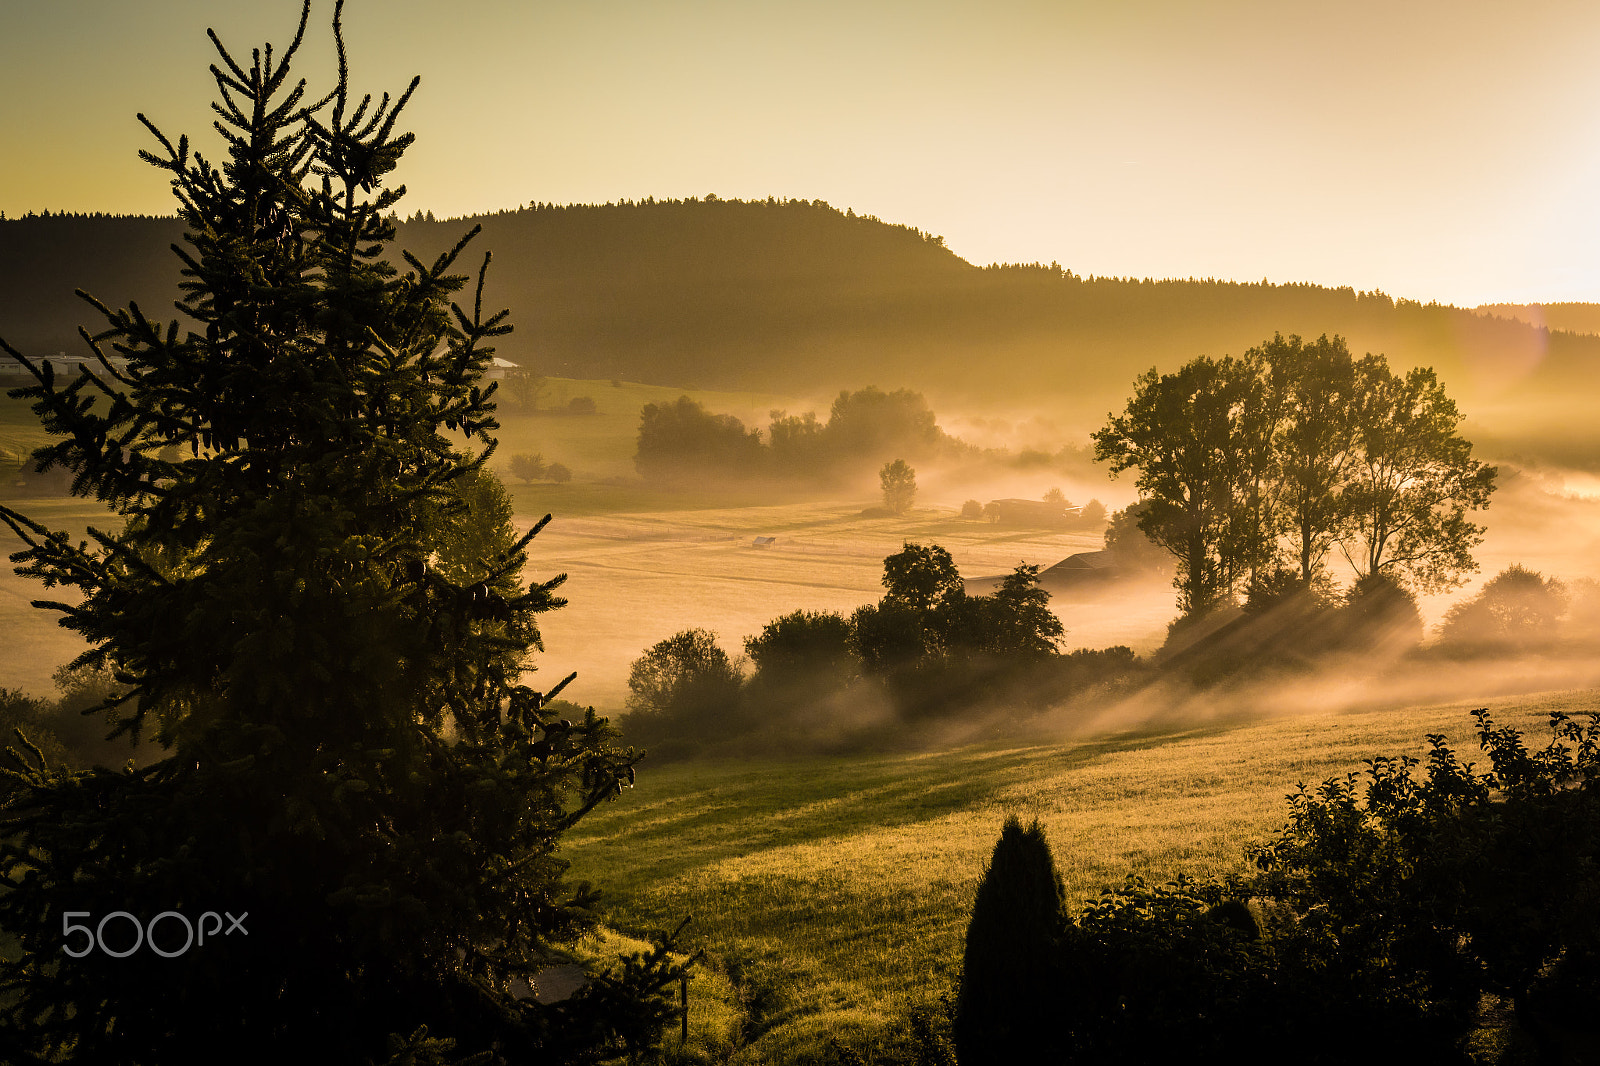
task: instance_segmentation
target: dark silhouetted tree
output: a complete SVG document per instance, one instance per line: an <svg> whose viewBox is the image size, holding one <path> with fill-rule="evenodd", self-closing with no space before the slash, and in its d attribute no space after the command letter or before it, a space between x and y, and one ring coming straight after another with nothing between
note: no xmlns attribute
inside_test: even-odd
<svg viewBox="0 0 1600 1066"><path fill-rule="evenodd" d="M1261 561L1268 532L1250 521L1258 513L1261 443L1253 437L1256 425L1240 421L1238 413L1262 407L1264 387L1253 361L1197 358L1173 374L1161 375L1153 369L1140 377L1126 411L1094 434L1096 460L1110 463L1113 474L1136 468L1144 510L1138 520L1140 530L1174 557L1180 610L1186 615L1202 615L1228 601L1236 579Z"/></svg>
<svg viewBox="0 0 1600 1066"><path fill-rule="evenodd" d="M1278 421L1272 432L1273 459L1275 463L1273 495L1290 555L1304 585L1309 585L1320 570L1324 558L1345 532L1350 514L1345 492L1359 457L1357 386L1354 364L1343 338L1323 336L1308 344L1296 336L1277 336L1256 351L1264 362L1271 392L1276 399Z"/></svg>
<svg viewBox="0 0 1600 1066"><path fill-rule="evenodd" d="M628 682L627 715L624 724L629 736L645 744L659 745L671 742L667 754L682 754L685 740L694 740L693 747L700 748L709 736L731 727L739 712L743 676L711 632L699 628L683 631L656 643L632 664Z"/></svg>
<svg viewBox="0 0 1600 1066"><path fill-rule="evenodd" d="M132 769L69 771L29 753L9 761L11 789L0 815L0 924L21 946L0 964L0 1045L7 1060L98 1063L383 1061L428 1038L532 1061L586 1062L647 1049L673 1010L662 995L678 972L661 946L556 1009L514 995L515 982L546 966L557 946L594 925L594 891L564 883L561 835L630 780L635 759L602 718L559 719L522 679L560 577L527 588L520 576L536 528L518 538L506 526L503 494L481 470L494 451L494 390L479 384L507 315L450 303L467 279L450 273L471 234L430 266L410 257L403 275L384 259L400 194L383 183L413 139L395 128L409 97L352 98L336 5L337 85L319 102L288 76L310 13L307 3L293 44L239 62L217 42L221 167L150 128L161 148L144 157L170 174L184 224L182 320L168 324L96 303L106 325L86 339L100 360L69 378L21 357L36 377L24 394L54 439L36 457L72 472L74 491L103 500L127 521L78 544L7 508L0 515L23 540L19 572L70 591L50 607L90 645L76 665L114 672L104 723L158 742L162 756ZM247 915L246 931L185 948L181 923L170 916L141 949L119 959L64 935L68 911L92 926L116 911L144 924L171 910L206 929L202 911ZM128 919L106 926L106 949L133 945Z"/></svg>
<svg viewBox="0 0 1600 1066"><path fill-rule="evenodd" d="M1400 379L1379 355L1353 361L1340 337L1310 343L1280 336L1237 359L1196 358L1172 375L1142 375L1124 413L1094 434L1096 459L1110 463L1113 474L1137 468L1142 508L1140 528L1176 559L1180 606L1189 622L1234 598L1242 587L1290 560L1307 588L1314 582L1330 549L1336 545L1360 576L1381 573L1426 592L1455 587L1476 567L1470 552L1482 539L1483 528L1467 521L1468 512L1487 506L1496 471L1471 458L1472 445L1456 433L1461 417L1430 369L1414 369Z"/></svg>
<svg viewBox="0 0 1600 1066"><path fill-rule="evenodd" d="M1345 495L1349 516L1349 535L1340 548L1360 575L1387 573L1428 593L1456 587L1477 568L1470 551L1482 541L1484 529L1468 520L1467 513L1488 506L1497 470L1471 457L1472 444L1457 433L1462 417L1431 369L1412 369L1402 379L1391 372L1381 356L1367 356L1356 364L1358 455Z"/></svg>
<svg viewBox="0 0 1600 1066"><path fill-rule="evenodd" d="M745 692L753 727L805 732L827 727L828 721L815 713L850 688L862 674L863 664L854 644L851 622L837 613L796 611L770 621L758 634L745 639L745 651L756 669Z"/></svg>
<svg viewBox="0 0 1600 1066"><path fill-rule="evenodd" d="M801 610L782 616L765 625L760 633L745 640L745 650L760 676L782 684L790 684L797 681L837 684L848 681L859 671L859 661L851 647L849 623L842 615L829 612L811 612Z"/></svg>
<svg viewBox="0 0 1600 1066"><path fill-rule="evenodd" d="M1007 818L979 886L967 931L954 1028L957 1057L962 1066L1009 1066L1062 1060L1061 1034L1052 1020L1057 1014L1058 977L1057 960L1064 920L1062 886L1042 830L1036 821L1025 829L1014 815Z"/></svg>
<svg viewBox="0 0 1600 1066"><path fill-rule="evenodd" d="M988 649L1002 658L1013 661L1036 661L1057 655L1065 629L1062 622L1049 608L1050 593L1039 587L1040 565L1019 564L1003 581L995 593L985 598L984 611Z"/></svg>
<svg viewBox="0 0 1600 1066"><path fill-rule="evenodd" d="M937 545L923 545L906 542L901 551L885 558L883 575L881 581L886 591L885 601L904 605L918 611L929 611L945 600L961 594L965 585L948 551Z"/></svg>

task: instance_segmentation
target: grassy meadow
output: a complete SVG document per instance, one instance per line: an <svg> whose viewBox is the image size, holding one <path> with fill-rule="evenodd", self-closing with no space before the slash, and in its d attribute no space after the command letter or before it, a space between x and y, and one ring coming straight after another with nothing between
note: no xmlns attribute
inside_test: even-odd
<svg viewBox="0 0 1600 1066"><path fill-rule="evenodd" d="M511 493L520 530L549 512L555 518L532 546L526 578L541 581L565 572L567 607L545 616L538 683L551 684L575 670L580 678L566 695L606 711L621 710L629 665L651 644L686 628L713 629L732 655L769 620L796 609L850 611L881 596L882 560L908 540L942 543L968 578L1003 574L1021 561L1050 565L1076 552L1100 548L1100 533L998 527L957 518L961 497L941 498L935 488L920 495L914 512L897 518L868 514L880 504L875 476L864 479L855 497L829 500L769 487L693 485L670 488L645 484L634 475L632 461L641 405L673 400L686 390L626 383L550 379L540 403L553 407L579 395L596 400L595 415L504 413L499 448L491 462ZM11 638L0 646L0 684L49 695L51 673L82 650L77 637L57 627L53 614L29 606L44 590L6 569L0 570L0 626ZM1073 647L1125 643L1145 652L1159 644L1173 604L1170 590L1157 587L1111 602L1095 601L1062 608ZM53 528L80 531L110 518L94 500L0 493L0 501ZM758 393L687 392L713 410L737 412L754 422L776 406L800 411L816 407ZM507 470L511 455L532 452L572 468L575 478L566 484L516 482ZM11 433L18 447L33 448L44 441L24 403L0 400L0 433ZM0 529L0 546L8 552L21 546L9 530ZM1054 482L1042 471L1030 494L1039 495ZM754 548L757 535L778 538L769 549Z"/></svg>
<svg viewBox="0 0 1600 1066"><path fill-rule="evenodd" d="M1329 677L1298 689L1264 690L1229 708L1184 707L1165 715L1117 703L1045 725L1028 739L954 746L955 729L928 737L925 751L641 766L636 787L583 822L563 845L574 875L603 887L608 937L583 949L601 955L692 915L686 942L708 953L691 985L691 1036L684 1060L751 1063L826 1062L830 1039L865 1047L903 1031L905 1011L954 989L971 898L1006 814L1044 823L1070 896L1081 902L1133 872L1154 881L1241 871L1246 847L1280 825L1293 787L1357 769L1372 754L1422 753L1424 733L1439 732L1475 752L1469 708L1490 703L1504 720L1536 728L1551 709L1600 709L1593 664L1528 662L1471 671L1425 664L1403 678ZM530 550L529 581L566 573L567 606L543 617L537 686L579 672L564 696L612 714L623 707L629 664L654 642L689 627L711 628L734 658L766 621L798 609L848 612L881 596L882 560L907 541L943 544L967 579L1001 575L1020 562L1048 564L1101 546L1101 532L1028 529L959 520L960 492L931 476L909 515L882 516L875 477L823 499L756 486L651 487L634 476L632 458L641 405L672 400L689 390L550 378L545 405L592 397L596 414L507 414L494 464L512 495L519 529L555 515ZM1515 561L1569 577L1592 572L1600 496L1577 497L1527 483L1490 512L1477 583ZM1172 589L1148 584L1053 599L1070 648L1127 644L1143 655L1159 646L1175 610ZM0 569L0 685L50 695L51 673L83 647L29 601L57 594ZM109 518L95 500L16 495L14 484L0 500L50 527L75 533ZM762 394L688 391L712 409L759 421L770 408L818 408ZM22 453L44 441L23 404L0 400L0 451ZM518 484L507 474L510 456L528 451L572 468L572 482ZM996 486L986 497L1041 494L1054 480L1040 470L1037 484ZM1430 623L1474 586L1421 604Z"/></svg>
<svg viewBox="0 0 1600 1066"><path fill-rule="evenodd" d="M1132 872L1152 881L1242 873L1247 844L1268 837L1285 819L1285 796L1301 783L1361 769L1364 757L1424 753L1426 732L1444 733L1469 760L1477 750L1469 709L1485 705L1538 740L1548 712L1600 710L1600 689L1359 712L1301 712L1291 703L1259 721L1025 745L983 745L920 753L766 762L706 762L641 768L636 787L596 812L566 839L572 874L604 887L606 922L635 935L693 918L686 941L708 953L691 986L690 1060L749 1063L825 1062L829 1039L860 1046L894 1038L907 1009L954 990L973 893L1003 821L1009 813L1044 824L1070 899L1083 902Z"/></svg>

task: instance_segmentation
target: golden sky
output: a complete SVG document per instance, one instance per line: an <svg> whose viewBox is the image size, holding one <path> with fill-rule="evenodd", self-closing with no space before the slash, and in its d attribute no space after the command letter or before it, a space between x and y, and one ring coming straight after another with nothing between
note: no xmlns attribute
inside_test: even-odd
<svg viewBox="0 0 1600 1066"><path fill-rule="evenodd" d="M411 190L403 207L453 215L527 204L693 196L817 198L939 234L968 261L1057 261L1077 273L1309 281L1445 302L1600 300L1600 4L1585 2L1098 2L588 0L564 2L348 0L345 26L356 87L383 92L424 76L408 124L419 135L398 176ZM142 110L170 134L208 130L210 24L236 52L291 37L300 0L15 0L0 17L0 209L171 213L163 176L135 158L149 140L133 115ZM312 39L299 71L319 88L331 79L330 0L315 0Z"/></svg>

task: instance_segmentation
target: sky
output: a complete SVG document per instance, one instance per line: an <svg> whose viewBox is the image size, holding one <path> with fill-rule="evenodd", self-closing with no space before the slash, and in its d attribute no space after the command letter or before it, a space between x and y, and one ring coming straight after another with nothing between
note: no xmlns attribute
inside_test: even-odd
<svg viewBox="0 0 1600 1066"><path fill-rule="evenodd" d="M418 137L396 176L410 191L401 209L452 216L524 205L698 196L816 199L940 235L970 262L1057 262L1079 274L1314 282L1457 304L1600 299L1600 5L1591 0L1318 2L1062 2L587 0L581 2L348 0L344 25L355 87L392 92L423 76L406 124ZM9 4L0 21L0 211L173 212L164 176L136 158L152 141L134 117L141 110L170 136L186 132L210 146L210 25L241 58L255 45L292 38L300 0L34 0ZM331 0L317 0L298 69L315 90L332 83Z"/></svg>

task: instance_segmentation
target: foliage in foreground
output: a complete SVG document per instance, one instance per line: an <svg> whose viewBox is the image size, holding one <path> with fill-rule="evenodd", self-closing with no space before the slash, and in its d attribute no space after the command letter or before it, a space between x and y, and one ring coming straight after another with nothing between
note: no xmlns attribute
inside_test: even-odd
<svg viewBox="0 0 1600 1066"><path fill-rule="evenodd" d="M485 1051L577 1063L648 1048L673 1010L663 994L681 971L662 943L594 978L573 1000L546 1009L517 989L594 921L594 890L564 884L560 836L632 778L636 757L594 713L565 719L520 680L560 578L527 588L519 577L536 530L517 539L481 470L494 446L493 390L477 386L506 317L450 303L467 279L449 273L464 245L401 276L383 260L400 191L381 186L412 138L394 130L407 99L351 99L337 9L338 86L318 103L287 77L310 11L306 4L294 43L276 60L270 47L242 66L218 42L219 113L229 153L221 169L152 129L182 208L186 329L97 303L107 327L90 337L99 366L67 380L11 351L37 379L22 391L57 441L35 457L73 472L75 493L96 495L128 519L122 532L79 545L8 509L0 514L25 543L18 572L82 594L46 604L91 645L76 666L110 671L117 687L101 708L108 728L157 741L165 757L125 769L67 770L24 741L11 748L0 825L0 926L20 940L21 954L0 964L0 1056L11 1062L368 1061L433 1061ZM202 944L186 943L184 919L212 935ZM208 929L204 911L230 915L226 931ZM121 371L103 357L107 345L129 360Z"/></svg>
<svg viewBox="0 0 1600 1066"><path fill-rule="evenodd" d="M1185 881L1151 887L1135 877L1056 926L1052 1010L1035 1021L1060 1061L1102 1063L1230 1056L1243 1046L1270 1047L1299 1062L1341 1062L1375 1045L1413 1062L1463 1062L1486 995L1514 1004L1513 1043L1543 1062L1561 1062L1600 1037L1600 809L1600 713L1581 723L1553 712L1547 746L1530 751L1519 731L1495 726L1486 711L1475 712L1487 773L1462 763L1439 735L1430 735L1428 757L1373 758L1363 783L1354 773L1290 796L1290 819L1274 840L1253 850L1256 874L1224 883ZM994 1016L992 990L972 987L982 974L992 983L1010 978L986 966L964 980L958 1014Z"/></svg>

